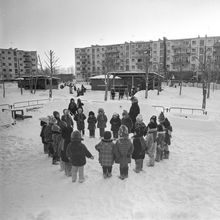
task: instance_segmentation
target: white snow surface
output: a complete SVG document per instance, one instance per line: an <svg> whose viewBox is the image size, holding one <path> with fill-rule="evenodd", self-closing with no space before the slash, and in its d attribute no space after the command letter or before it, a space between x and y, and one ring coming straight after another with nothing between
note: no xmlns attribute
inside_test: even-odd
<svg viewBox="0 0 220 220"><path fill-rule="evenodd" d="M88 159L85 168L86 181L82 183L72 183L71 178L66 177L63 172L58 171L60 167L51 164L51 159L44 154L40 136L40 118L51 114L55 109L62 114L62 110L68 107L69 99L76 96L68 94L68 87L62 90L53 90L53 99L45 104L43 108L24 114L31 114L33 118L17 121L16 125L7 127L0 126L0 219L57 220L67 219L82 220L92 219L121 220L125 219L132 220L141 219L164 220L169 219L176 220L195 220L220 219L220 95L220 91L211 92L211 96L207 101L207 115L186 113L172 112L164 114L169 118L173 127L172 142L170 149L170 159L158 163L153 167L147 167L148 157L146 156L144 162L144 171L138 174L133 171L134 165L134 159L129 167L129 178L123 181L118 178L119 172L119 165L113 164L113 176L108 179L103 179L101 166L98 162L98 152L93 147L99 142L99 138L89 139L87 128L84 140L85 145L96 158L92 160ZM158 109L152 108L151 105L161 105L165 107L176 106L200 108L202 101L202 92L200 88L184 87L180 97L178 88L165 87L158 97L157 91L149 91L149 99L144 99L144 91L140 91L137 95L144 120L146 125L153 114L160 115ZM109 120L114 112L122 113L123 109L129 110L131 104L129 100L110 100L104 102L104 91L89 91L81 98L85 105L84 111L87 117L90 110L97 112L98 107L103 107ZM17 87L13 84L7 84L5 100L1 95L0 102L11 104L17 101L48 98L48 91L39 91L34 95L27 91L21 96ZM110 123L106 129L110 129ZM98 137L98 129L95 136Z"/></svg>

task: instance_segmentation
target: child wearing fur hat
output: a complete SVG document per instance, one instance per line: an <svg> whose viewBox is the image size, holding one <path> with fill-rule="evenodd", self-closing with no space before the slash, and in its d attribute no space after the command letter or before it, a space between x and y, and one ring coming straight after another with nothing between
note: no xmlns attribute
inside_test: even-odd
<svg viewBox="0 0 220 220"><path fill-rule="evenodd" d="M124 179L128 177L128 163L131 163L131 157L134 148L132 143L130 139L129 138L128 128L124 125L121 125L119 129L119 138L116 142L115 147L115 151L116 161L119 162L120 166L120 174L119 178L123 180Z"/></svg>
<svg viewBox="0 0 220 220"><path fill-rule="evenodd" d="M112 138L111 140L111 132L109 131L105 131L104 133L104 137L95 147L95 148L99 153L99 163L101 164L103 171L103 176L104 178L111 177L112 175L112 166L114 162L114 158L113 151L115 147L115 143L114 145Z"/></svg>
<svg viewBox="0 0 220 220"><path fill-rule="evenodd" d="M85 122L84 122L86 118L86 117L83 112L83 109L82 108L78 108L77 110L77 114L75 115L74 120L76 121L77 125L77 130L84 135L85 133Z"/></svg>
<svg viewBox="0 0 220 220"><path fill-rule="evenodd" d="M113 138L116 139L118 138L118 132L121 125L121 120L119 114L115 113L114 113L110 121L111 126L111 130L113 133Z"/></svg>
<svg viewBox="0 0 220 220"><path fill-rule="evenodd" d="M96 127L97 119L95 116L95 114L92 110L91 112L90 110L89 115L87 120L88 124L88 128L90 137L95 137L95 131Z"/></svg>
<svg viewBox="0 0 220 220"><path fill-rule="evenodd" d="M131 132L132 126L133 128L133 123L127 111L125 110L123 110L122 116L121 125L125 125L128 129L128 133L130 134Z"/></svg>
<svg viewBox="0 0 220 220"><path fill-rule="evenodd" d="M157 145L156 150L156 154L155 161L160 162L162 160L163 160L164 147L165 131L163 130L163 126L160 124L159 123L157 130L157 134L156 143Z"/></svg>
<svg viewBox="0 0 220 220"><path fill-rule="evenodd" d="M148 131L147 129L148 133L147 142L151 143L150 144L148 147L148 151L147 152L149 156L149 165L147 166L154 166L155 160L156 143L157 131L157 119L155 115L153 115L150 119L150 121L147 127ZM153 141L148 141L148 139L151 140Z"/></svg>
<svg viewBox="0 0 220 220"><path fill-rule="evenodd" d="M86 157L91 159L95 159L94 158L91 153L90 153L86 147L81 141L83 140L80 132L76 130L77 131L73 131L71 135L71 142L68 144L66 154L67 157L72 164L72 182L76 182L77 178L77 174L79 173L79 182L81 183L85 181L84 172L84 167L86 163Z"/></svg>
<svg viewBox="0 0 220 220"><path fill-rule="evenodd" d="M135 167L134 171L137 173L138 173L143 170L143 161L145 157L145 153L146 149L147 146L145 141L143 137L143 131L141 126L139 126L135 128L135 130L134 134L135 134L133 138L133 142L134 150L132 154L132 157L135 161Z"/></svg>
<svg viewBox="0 0 220 220"><path fill-rule="evenodd" d="M98 121L97 125L97 129L98 127L100 132L100 137L102 138L104 136L104 132L106 127L107 120L107 116L106 116L103 108L99 108L98 110L97 123Z"/></svg>
<svg viewBox="0 0 220 220"><path fill-rule="evenodd" d="M169 159L169 146L171 143L171 136L172 130L173 130L169 120L164 116L163 112L161 112L158 118L159 119L159 123L163 126L165 133L164 144L165 142L164 153L164 159Z"/></svg>

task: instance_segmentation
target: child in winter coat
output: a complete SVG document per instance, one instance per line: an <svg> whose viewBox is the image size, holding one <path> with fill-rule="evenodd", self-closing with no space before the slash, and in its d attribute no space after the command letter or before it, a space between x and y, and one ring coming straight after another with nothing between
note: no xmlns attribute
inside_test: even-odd
<svg viewBox="0 0 220 220"><path fill-rule="evenodd" d="M135 161L135 167L134 171L137 173L138 173L143 170L143 161L145 157L146 143L143 137L143 132L141 127L136 127L134 134L135 133L133 140L134 152L133 150L132 157Z"/></svg>
<svg viewBox="0 0 220 220"><path fill-rule="evenodd" d="M125 125L121 125L119 129L119 139L116 141L115 148L116 161L119 162L120 166L120 176L119 178L123 180L124 179L128 177L128 163L131 163L131 157L134 148L132 143L128 136L129 135L128 130L128 129Z"/></svg>
<svg viewBox="0 0 220 220"><path fill-rule="evenodd" d="M121 120L119 114L115 113L114 113L110 121L111 126L111 130L113 133L113 138L116 139L118 138L118 132L121 125Z"/></svg>
<svg viewBox="0 0 220 220"><path fill-rule="evenodd" d="M83 104L80 98L78 98L77 101L77 109L81 108L83 111L84 102Z"/></svg>
<svg viewBox="0 0 220 220"><path fill-rule="evenodd" d="M104 178L111 177L112 175L112 166L114 162L114 157L113 152L115 145L112 140L111 137L111 132L109 131L105 131L104 133L104 137L95 147L96 149L99 153L99 163L101 164L103 171L103 176Z"/></svg>
<svg viewBox="0 0 220 220"><path fill-rule="evenodd" d="M121 125L125 125L128 129L129 134L130 134L133 126L133 123L127 111L125 110L123 110L122 116Z"/></svg>
<svg viewBox="0 0 220 220"><path fill-rule="evenodd" d="M147 127L143 121L143 118L141 114L138 114L137 118L136 116L135 130L138 130L139 131L141 136L146 136L147 132Z"/></svg>
<svg viewBox="0 0 220 220"><path fill-rule="evenodd" d="M100 131L100 137L102 138L104 136L104 132L106 127L107 120L107 116L106 116L103 108L99 108L98 110L97 123L98 121L97 125L97 129L98 127Z"/></svg>
<svg viewBox="0 0 220 220"><path fill-rule="evenodd" d="M46 151L48 151L48 155L49 157L53 157L54 153L53 146L52 131L52 126L56 123L56 119L52 116L48 116L48 120L49 120L48 124L45 128L44 133L44 138Z"/></svg>
<svg viewBox="0 0 220 220"><path fill-rule="evenodd" d="M165 133L164 144L165 142L164 155L164 159L169 159L169 146L171 143L171 137L172 137L171 135L173 130L171 125L168 119L164 116L163 112L161 112L158 118L160 124L163 126Z"/></svg>
<svg viewBox="0 0 220 220"><path fill-rule="evenodd" d="M68 107L68 111L69 110L71 115L75 115L77 111L77 104L76 104L74 99L72 98L71 97L70 102Z"/></svg>
<svg viewBox="0 0 220 220"><path fill-rule="evenodd" d="M157 143L156 152L156 156L155 161L160 162L160 160L163 160L164 148L165 131L163 131L163 127L162 125L158 125L157 132L156 145Z"/></svg>
<svg viewBox="0 0 220 220"><path fill-rule="evenodd" d="M85 133L85 122L84 122L86 118L86 117L83 112L82 108L78 108L77 113L74 118L75 122L76 120L77 126L77 130L84 135Z"/></svg>
<svg viewBox="0 0 220 220"><path fill-rule="evenodd" d="M157 120L156 116L152 116L150 119L150 121L147 127L148 129L148 134L146 140L146 141L151 144L149 145L148 146L148 151L149 159L150 159L149 161L149 165L147 166L154 166L155 162L155 157L156 145L157 129L157 124L156 120Z"/></svg>
<svg viewBox="0 0 220 220"><path fill-rule="evenodd" d="M47 154L48 154L48 150L47 145L45 141L45 129L49 122L49 121L48 117L44 117L46 118L40 118L41 131L40 135L42 142L44 146L44 153Z"/></svg>
<svg viewBox="0 0 220 220"><path fill-rule="evenodd" d="M84 139L82 139L81 134L80 132L76 130L77 131L72 132L71 137L71 142L68 144L66 154L67 157L72 164L72 182L76 182L77 178L77 174L79 173L79 181L80 183L84 182L85 179L84 174L84 167L86 163L86 157L91 159L95 159L94 158L83 143L80 142Z"/></svg>
<svg viewBox="0 0 220 220"><path fill-rule="evenodd" d="M61 150L61 159L60 163L61 167L61 171L65 170L65 175L69 177L71 174L72 165L66 156L66 153L67 147L70 142L71 138L71 134L73 130L73 121L70 115L69 114L69 110L65 109L64 110L64 115L61 117L62 121L66 122L67 125L65 133L61 136L63 136L64 142L63 146Z"/></svg>
<svg viewBox="0 0 220 220"><path fill-rule="evenodd" d="M95 116L94 112L92 111L90 111L89 114L87 121L88 123L88 128L90 137L95 137L95 131L96 127L97 119Z"/></svg>

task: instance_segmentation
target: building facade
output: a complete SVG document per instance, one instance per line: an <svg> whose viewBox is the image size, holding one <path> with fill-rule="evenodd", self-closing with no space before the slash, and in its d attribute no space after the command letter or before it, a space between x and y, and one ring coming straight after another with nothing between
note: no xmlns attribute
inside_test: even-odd
<svg viewBox="0 0 220 220"><path fill-rule="evenodd" d="M1 79L4 80L12 80L23 75L36 75L37 73L37 52L35 51L26 51L9 48L10 49L1 49L0 47L0 71Z"/></svg>
<svg viewBox="0 0 220 220"><path fill-rule="evenodd" d="M92 45L91 47L79 48L75 48L75 68L76 78L79 79L88 80L92 76L103 74L110 71L145 71L147 67L151 71L157 72L162 74L166 74L166 72L191 72L199 75L201 63L204 62L205 57L210 59L214 59L214 46L218 42L220 42L220 36L214 37L198 37L197 38L181 39L171 40L164 38L157 41L125 42L124 44L106 45ZM146 68L146 50L150 51L150 58Z"/></svg>

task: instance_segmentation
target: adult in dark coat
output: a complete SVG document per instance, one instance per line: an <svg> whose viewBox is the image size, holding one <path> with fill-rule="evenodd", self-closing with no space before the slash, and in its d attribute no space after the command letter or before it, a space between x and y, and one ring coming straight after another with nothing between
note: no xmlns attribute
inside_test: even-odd
<svg viewBox="0 0 220 220"><path fill-rule="evenodd" d="M77 110L77 104L76 104L74 99L72 98L71 97L70 102L68 107L68 111L69 110L71 115L75 115Z"/></svg>
<svg viewBox="0 0 220 220"><path fill-rule="evenodd" d="M138 103L138 99L135 97L133 97L131 98L132 104L130 108L129 115L133 123L133 126L131 132L134 132L134 127L136 122L136 118L139 113L140 113L140 109Z"/></svg>

